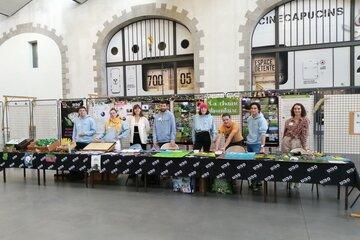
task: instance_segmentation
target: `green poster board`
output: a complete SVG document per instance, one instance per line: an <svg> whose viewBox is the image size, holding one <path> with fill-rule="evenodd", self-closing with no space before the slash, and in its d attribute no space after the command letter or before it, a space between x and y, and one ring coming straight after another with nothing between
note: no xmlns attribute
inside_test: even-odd
<svg viewBox="0 0 360 240"><path fill-rule="evenodd" d="M237 115L239 114L240 106L240 102L238 98L211 98L206 100L209 107L209 110L211 114L215 116L219 116L223 114L224 113L228 113L231 115Z"/></svg>

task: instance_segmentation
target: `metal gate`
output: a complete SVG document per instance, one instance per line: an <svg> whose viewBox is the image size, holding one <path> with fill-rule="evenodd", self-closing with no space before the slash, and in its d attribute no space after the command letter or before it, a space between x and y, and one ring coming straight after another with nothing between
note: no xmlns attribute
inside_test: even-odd
<svg viewBox="0 0 360 240"><path fill-rule="evenodd" d="M34 127L34 135L35 139L48 138L59 138L59 107L57 100L34 100L32 106L32 112Z"/></svg>
<svg viewBox="0 0 360 240"><path fill-rule="evenodd" d="M9 141L10 139L14 139L31 138L32 121L31 120L31 100L21 100L19 101L10 101L6 102L5 111L5 134L6 136L5 141Z"/></svg>

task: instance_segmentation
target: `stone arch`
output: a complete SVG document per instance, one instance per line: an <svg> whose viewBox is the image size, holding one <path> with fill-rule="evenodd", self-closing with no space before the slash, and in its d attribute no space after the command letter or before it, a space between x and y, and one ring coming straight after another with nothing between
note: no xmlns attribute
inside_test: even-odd
<svg viewBox="0 0 360 240"><path fill-rule="evenodd" d="M248 10L245 15L246 19L246 23L239 26L239 31L241 35L241 39L239 42L240 54L239 52L240 65L239 69L240 73L239 85L244 86L244 90L251 90L251 59L252 39L253 33L258 22L262 17L277 6L281 5L288 2L293 0L257 0L256 3L257 7L252 11Z"/></svg>
<svg viewBox="0 0 360 240"><path fill-rule="evenodd" d="M62 36L56 34L55 29L51 29L47 26L43 26L39 24L31 23L26 23L24 24L20 24L15 26L15 28L11 28L8 32L3 33L0 39L0 46L6 41L15 36L20 34L27 33L36 33L44 35L52 39L57 45L60 51L61 56L62 74L62 92L63 98L67 98L70 94L69 77L69 69L68 65L69 61L67 55L68 47L64 44Z"/></svg>
<svg viewBox="0 0 360 240"><path fill-rule="evenodd" d="M135 21L152 17L161 17L180 22L188 28L192 34L194 45L194 73L197 80L197 86L200 91L204 88L204 82L201 81L200 76L204 76L204 71L202 66L204 62L201 52L204 50L204 46L201 44L201 40L204 36L203 31L198 29L198 20L195 18L190 19L187 11L183 9L180 13L175 5L170 9L168 9L166 4L162 4L158 8L154 2L150 4L138 5L132 7L130 12L123 10L120 15L114 15L111 21L107 21L103 24L104 28L97 33L97 41L92 45L95 52L92 59L96 62L93 68L96 74L94 78L95 87L94 92L101 96L107 95L106 84L106 69L105 65L106 61L106 52L107 46L112 36L122 28Z"/></svg>

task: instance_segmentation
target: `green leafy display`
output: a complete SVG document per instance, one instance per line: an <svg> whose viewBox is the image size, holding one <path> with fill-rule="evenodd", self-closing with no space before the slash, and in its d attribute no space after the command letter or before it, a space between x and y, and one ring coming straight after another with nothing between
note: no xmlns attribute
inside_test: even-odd
<svg viewBox="0 0 360 240"><path fill-rule="evenodd" d="M53 138L50 138L46 139L39 139L35 142L36 146L41 147L45 147L50 145L57 141L57 139Z"/></svg>

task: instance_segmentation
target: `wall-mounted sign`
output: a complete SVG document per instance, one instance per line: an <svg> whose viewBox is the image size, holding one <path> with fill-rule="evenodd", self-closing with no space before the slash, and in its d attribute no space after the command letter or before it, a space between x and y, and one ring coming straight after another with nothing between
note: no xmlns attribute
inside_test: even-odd
<svg viewBox="0 0 360 240"><path fill-rule="evenodd" d="M147 91L160 92L174 89L174 73L173 69L169 68L165 68L167 69L150 69L147 71L146 78L147 85L146 88Z"/></svg>
<svg viewBox="0 0 360 240"><path fill-rule="evenodd" d="M349 134L352 135L360 135L360 112L350 112L349 115Z"/></svg>
<svg viewBox="0 0 360 240"><path fill-rule="evenodd" d="M275 57L272 53L272 55L266 55L254 56L252 62L252 66L253 86L253 90L258 91L260 91L266 89L274 89L275 87L275 68L276 66L275 61Z"/></svg>
<svg viewBox="0 0 360 240"><path fill-rule="evenodd" d="M194 71L193 67L181 67L177 68L177 88L179 91L184 90L194 90Z"/></svg>
<svg viewBox="0 0 360 240"><path fill-rule="evenodd" d="M231 115L238 115L239 113L240 106L239 99L237 98L211 98L206 100L209 107L209 111L212 115L217 116L219 116L223 114L224 113L228 113Z"/></svg>
<svg viewBox="0 0 360 240"><path fill-rule="evenodd" d="M294 0L282 5L278 7L278 20L275 16L275 10L271 11L259 20L253 35L253 47L271 46L275 44L275 26L278 21L279 27L279 44L283 46L296 46L314 44L319 44L333 42L341 42L350 40L350 25L356 23L360 22L360 17L350 21L351 0L342 0L344 1L332 0L325 1L321 0Z"/></svg>

